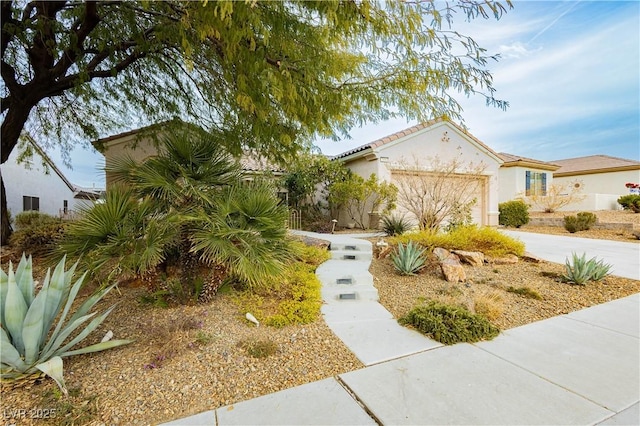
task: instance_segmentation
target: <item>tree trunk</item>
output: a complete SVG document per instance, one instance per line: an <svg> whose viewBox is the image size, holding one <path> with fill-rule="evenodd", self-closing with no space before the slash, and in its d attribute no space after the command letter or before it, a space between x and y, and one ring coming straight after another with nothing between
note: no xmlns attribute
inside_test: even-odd
<svg viewBox="0 0 640 426"><path fill-rule="evenodd" d="M20 135L30 114L32 107L22 104L18 104L9 108L1 126L1 135L0 164L4 164L17 144ZM4 182L0 172L1 193L2 191L0 206L1 211L0 234L0 245L7 245L13 230L10 225Z"/></svg>
<svg viewBox="0 0 640 426"><path fill-rule="evenodd" d="M1 172L0 173L0 181L1 203L1 213L0 236L0 245L7 245L12 232L11 224L10 224L6 197L5 188Z"/></svg>

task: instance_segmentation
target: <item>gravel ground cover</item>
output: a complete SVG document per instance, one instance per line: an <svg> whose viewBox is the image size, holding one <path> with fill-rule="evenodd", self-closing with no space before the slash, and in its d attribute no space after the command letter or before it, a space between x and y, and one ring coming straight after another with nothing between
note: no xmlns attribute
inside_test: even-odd
<svg viewBox="0 0 640 426"><path fill-rule="evenodd" d="M228 295L220 295L211 304L162 308L140 303L139 299L146 291L141 288L122 288L112 291L98 306L98 311L118 301L117 307L87 344L98 342L107 330L113 330L116 338L135 339L134 343L117 349L65 359L65 378L71 395L67 398L61 397L56 385L49 379L18 388L2 388L0 398L5 423L48 425L81 424L102 425L157 424L358 369L364 367L326 325L322 319L306 326L290 326L280 329L254 325L248 322ZM468 278L467 283L447 284L433 263L416 277L403 277L396 274L389 259L374 260L371 268L383 305L398 318L418 302L433 298L472 305L478 295L500 294L501 313L492 321L503 330L640 292L640 281L608 276L602 283L591 283L586 286L572 286L557 279L564 266L546 262L538 264L521 262L516 265L487 265L475 268L465 266ZM509 286L530 288L538 291L544 300L529 299L506 291ZM640 228L640 215L614 211L606 220L631 221ZM587 231L576 236L606 238L602 234ZM568 213L554 213L560 217Z"/></svg>
<svg viewBox="0 0 640 426"><path fill-rule="evenodd" d="M140 304L137 299L145 292L142 288L122 288L121 294L113 290L97 308L103 309L116 302L120 303L88 344L98 342L107 330L113 330L116 338L134 339L135 343L112 350L65 359L65 379L71 395L68 400L60 397L57 386L49 379L25 388L13 389L3 388L1 397L4 419L9 424L103 424L108 425L155 424L190 415L358 369L363 366L321 320L309 325L287 327L280 329L254 325L245 320L229 296L223 295L208 305L161 308ZM54 419L39 418L50 412L54 409ZM275 352L263 358L255 358L271 351Z"/></svg>

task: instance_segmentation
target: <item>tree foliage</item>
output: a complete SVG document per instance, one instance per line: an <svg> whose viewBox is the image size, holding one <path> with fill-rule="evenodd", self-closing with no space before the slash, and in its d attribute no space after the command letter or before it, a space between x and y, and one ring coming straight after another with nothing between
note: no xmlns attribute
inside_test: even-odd
<svg viewBox="0 0 640 426"><path fill-rule="evenodd" d="M367 180L358 175L352 174L346 180L337 182L331 185L329 189L329 200L336 208L345 210L348 215L348 219L353 221L358 228L366 229L366 223L365 218L368 212L372 212L385 214L394 209L398 190L394 185L384 181L380 182L375 174L371 174Z"/></svg>
<svg viewBox="0 0 640 426"><path fill-rule="evenodd" d="M361 1L169 1L49 1L3 0L1 14L2 34L1 163L5 163L24 129L50 147L57 143L65 153L78 141L87 141L114 129L131 127L132 121L155 122L178 116L219 133L227 148L237 155L245 146L261 148L265 153L280 157L292 154L314 135L333 138L345 134L353 126L395 116L421 120L444 115L459 119L461 110L452 92L485 96L488 103L503 107L507 104L494 98L493 80L485 65L491 57L472 39L451 29L453 16L458 13L466 19L500 17L506 8L500 2L459 0L451 4L432 1L403 2ZM3 202L3 219L7 213Z"/></svg>

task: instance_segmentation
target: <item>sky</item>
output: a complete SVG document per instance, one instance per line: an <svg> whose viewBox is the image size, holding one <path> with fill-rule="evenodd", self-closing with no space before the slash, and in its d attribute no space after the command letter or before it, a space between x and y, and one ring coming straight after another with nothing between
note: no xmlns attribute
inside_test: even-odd
<svg viewBox="0 0 640 426"><path fill-rule="evenodd" d="M453 29L470 36L490 54L501 54L501 61L489 63L489 70L493 74L496 97L508 101L510 105L506 111L487 106L483 97L457 97L464 109L463 118L469 132L495 150L546 161L600 154L640 160L640 1L575 1L515 1L512 9L498 21L493 19L464 22L462 18L454 22ZM72 183L87 187L104 187L104 177L99 169L104 160L100 154L79 147L71 155L73 170L64 166L58 152L49 152L54 161ZM349 140L315 142L326 155L334 155L417 124L401 119L351 129Z"/></svg>

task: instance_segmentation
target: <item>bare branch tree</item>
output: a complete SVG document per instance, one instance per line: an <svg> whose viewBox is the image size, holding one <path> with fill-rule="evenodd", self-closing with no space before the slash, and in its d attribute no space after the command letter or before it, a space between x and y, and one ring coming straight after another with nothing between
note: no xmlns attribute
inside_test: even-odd
<svg viewBox="0 0 640 426"><path fill-rule="evenodd" d="M582 194L583 183L579 181L574 181L561 184L551 184L544 194L537 194L527 195L521 194L520 197L529 205L535 209L543 210L546 213L552 213L561 208L584 200L587 196Z"/></svg>
<svg viewBox="0 0 640 426"><path fill-rule="evenodd" d="M427 229L436 230L445 222L455 220L461 213L469 215L472 207L477 201L476 196L486 178L483 174L487 166L483 163L466 163L458 158L447 161L435 157L427 159L426 163L421 159L414 158L412 162L402 161L393 171L393 181L398 190L397 205L412 214L421 230Z"/></svg>

